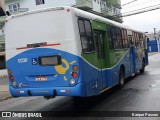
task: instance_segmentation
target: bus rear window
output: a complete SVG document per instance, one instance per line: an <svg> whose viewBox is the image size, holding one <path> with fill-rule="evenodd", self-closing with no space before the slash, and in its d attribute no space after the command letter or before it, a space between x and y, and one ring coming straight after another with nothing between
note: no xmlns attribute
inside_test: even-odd
<svg viewBox="0 0 160 120"><path fill-rule="evenodd" d="M45 66L51 66L60 65L61 63L61 56L57 55L58 56L47 56L39 57L39 61L40 65Z"/></svg>

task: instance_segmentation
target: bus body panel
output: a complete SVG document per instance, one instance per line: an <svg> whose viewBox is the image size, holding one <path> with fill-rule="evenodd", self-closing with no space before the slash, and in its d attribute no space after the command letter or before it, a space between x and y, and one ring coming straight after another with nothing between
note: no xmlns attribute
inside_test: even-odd
<svg viewBox="0 0 160 120"><path fill-rule="evenodd" d="M13 18L9 18L6 24L6 49L7 69L13 71L9 76L9 85L12 96L77 96L86 97L100 94L104 90L113 86L119 83L119 75L121 67L124 67L125 78L129 77L133 73L139 71L142 67L142 59L147 57L142 53L144 53L143 48L138 49L133 47L130 47L126 49L118 50L110 50L109 45L109 37L108 30L110 25L112 25L126 29L132 30L132 28L126 27L120 24L104 18L70 7L64 7L60 9L53 8L41 10L15 16ZM78 19L86 19L91 22L92 29L94 42L95 46L95 51L91 53L87 54L83 52L79 30ZM42 59L49 60L48 57L53 57L52 63L50 60L53 65L42 65ZM98 53L98 49L100 49L102 44L104 44L104 56L102 55L102 51ZM74 70L74 66L78 66L78 70ZM14 76L14 80L10 80L10 76ZM55 60L55 64L53 64L54 59ZM54 58L56 56L56 61ZM135 30L133 31L140 32Z"/></svg>

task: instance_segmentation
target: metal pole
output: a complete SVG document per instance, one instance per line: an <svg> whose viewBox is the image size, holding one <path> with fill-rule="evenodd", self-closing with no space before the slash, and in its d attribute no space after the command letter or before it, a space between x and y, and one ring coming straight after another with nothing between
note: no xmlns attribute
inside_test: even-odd
<svg viewBox="0 0 160 120"><path fill-rule="evenodd" d="M154 37L156 41L156 28L154 28Z"/></svg>

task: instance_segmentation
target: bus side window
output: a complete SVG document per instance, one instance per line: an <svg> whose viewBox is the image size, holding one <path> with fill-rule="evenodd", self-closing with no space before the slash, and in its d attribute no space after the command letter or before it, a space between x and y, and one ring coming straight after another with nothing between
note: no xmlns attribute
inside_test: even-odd
<svg viewBox="0 0 160 120"><path fill-rule="evenodd" d="M117 39L117 43L118 43L117 49L122 49L122 41L120 28L116 28Z"/></svg>
<svg viewBox="0 0 160 120"><path fill-rule="evenodd" d="M89 20L79 19L78 22L80 35L82 47L84 53L90 53L95 52L95 48L92 34L91 24Z"/></svg>
<svg viewBox="0 0 160 120"><path fill-rule="evenodd" d="M144 44L143 41L144 43L143 38L143 34L140 33L139 35L140 41L140 47L144 47Z"/></svg>
<svg viewBox="0 0 160 120"><path fill-rule="evenodd" d="M111 27L110 31L111 35L111 38L113 49L116 49L118 45L116 41L117 41L116 30L116 28L115 27Z"/></svg>
<svg viewBox="0 0 160 120"><path fill-rule="evenodd" d="M98 33L95 32L94 34L95 36L95 41L97 53L97 58L100 59L100 53L98 41Z"/></svg>
<svg viewBox="0 0 160 120"><path fill-rule="evenodd" d="M110 30L111 34L111 41L113 41L112 44L114 49L122 49L122 43L121 32L120 28L113 27L112 26ZM110 41L110 43L111 43L111 42Z"/></svg>
<svg viewBox="0 0 160 120"><path fill-rule="evenodd" d="M123 48L129 48L129 44L127 35L127 31L125 29L121 29L121 34L122 38Z"/></svg>
<svg viewBox="0 0 160 120"><path fill-rule="evenodd" d="M109 40L109 44L110 50L113 50L114 49L113 44L113 42L111 36L112 36L111 33L112 35L111 27L110 25L107 29L108 38Z"/></svg>
<svg viewBox="0 0 160 120"><path fill-rule="evenodd" d="M134 37L135 47L138 48L140 47L140 37L139 33L135 32L134 33Z"/></svg>

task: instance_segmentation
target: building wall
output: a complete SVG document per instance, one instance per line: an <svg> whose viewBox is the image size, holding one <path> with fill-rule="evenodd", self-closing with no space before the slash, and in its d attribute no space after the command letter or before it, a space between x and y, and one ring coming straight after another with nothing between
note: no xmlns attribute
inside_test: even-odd
<svg viewBox="0 0 160 120"><path fill-rule="evenodd" d="M6 2L6 10L9 10L8 4L9 6L9 4L20 3L20 8L29 8L29 10L42 9L40 8L51 7L62 6L71 5L75 5L76 3L76 1L74 0L45 0L45 4L37 5L36 4L35 0L14 0Z"/></svg>
<svg viewBox="0 0 160 120"><path fill-rule="evenodd" d="M150 42L149 40L147 44L148 46L148 52L159 52L160 50L160 44L159 40L150 40Z"/></svg>
<svg viewBox="0 0 160 120"><path fill-rule="evenodd" d="M36 4L35 0L12 0L14 1L10 1L6 2L6 8L7 12L9 10L8 5L16 3L20 3L20 7L23 8L29 8L29 10L41 9L42 8L49 7L64 6L69 6L76 5L76 0L45 0L45 4L37 5ZM101 3L106 4L106 1L104 0L92 0L93 4L93 9L94 11L101 12L101 8L100 3L103 2Z"/></svg>
<svg viewBox="0 0 160 120"><path fill-rule="evenodd" d="M97 12L101 13L100 2L100 0L93 0L93 11L97 11Z"/></svg>
<svg viewBox="0 0 160 120"><path fill-rule="evenodd" d="M39 9L49 7L64 6L69 6L76 5L76 0L45 0L45 4L37 5L36 4L35 0L9 0L9 1L7 0L6 3L6 8L7 12L9 9L8 5L18 3L20 4L20 8L29 8L27 9L32 10ZM101 13L101 8L105 8L104 7L111 9L112 13L111 15L116 15L120 13L121 9L119 8L120 4L120 0L113 0L115 1L111 0L92 0L93 4L93 9L91 10Z"/></svg>

